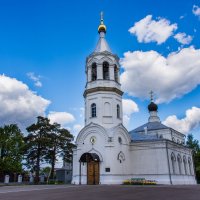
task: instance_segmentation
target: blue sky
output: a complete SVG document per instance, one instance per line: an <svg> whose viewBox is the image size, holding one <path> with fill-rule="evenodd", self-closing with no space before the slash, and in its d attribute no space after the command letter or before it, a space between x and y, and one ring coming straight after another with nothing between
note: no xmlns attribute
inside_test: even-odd
<svg viewBox="0 0 200 200"><path fill-rule="evenodd" d="M17 122L23 127L30 123L40 114L45 114L63 124L75 134L83 126L84 118L83 112L84 102L83 95L86 79L84 70L86 57L93 51L98 40L97 28L99 24L100 12L104 11L104 20L107 27L106 38L113 52L120 56L122 66L121 73L128 72L129 82L126 82L124 77L120 77L123 82L122 87L125 93L124 98L129 99L136 103L139 110L128 114L129 122L126 126L130 130L142 124L147 122L149 114L147 108L149 97L147 84L151 85L159 104L159 117L168 125L174 126L181 130L194 133L195 137L200 139L199 131L200 117L200 80L198 80L198 71L200 74L200 62L197 58L200 53L200 39L199 35L200 29L200 1L184 0L180 1L164 0L128 0L124 1L118 0L100 0L70 1L58 0L24 1L20 0L16 1L6 0L8 1L0 1L0 66L1 82L0 96L2 100L0 119L0 124L12 122ZM145 63L141 62L136 66L127 67L131 61L147 53L144 59L156 54L160 61L161 66L167 66L163 71L164 75L158 73L158 66L153 64L155 60ZM171 60L167 59L169 55L175 55L172 60L177 60L179 68L175 70ZM144 28L145 23L143 19L148 19L147 28ZM163 29L156 25L159 21L163 25ZM131 52L130 59L123 53ZM136 72L140 74L139 78L135 77ZM167 27L172 28L167 34ZM140 56L137 54L133 52L142 52ZM189 67L188 60L193 64ZM145 34L150 34L148 39ZM139 23L140 29L135 23ZM128 83L133 87L127 87ZM187 109L190 114L186 115ZM168 118L173 115L177 117ZM185 57L185 62L181 57ZM162 96L163 100L159 100Z"/></svg>

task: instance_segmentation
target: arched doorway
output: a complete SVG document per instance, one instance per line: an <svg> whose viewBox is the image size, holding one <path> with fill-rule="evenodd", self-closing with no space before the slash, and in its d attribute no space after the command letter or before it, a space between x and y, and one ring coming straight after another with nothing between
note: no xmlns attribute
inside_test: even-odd
<svg viewBox="0 0 200 200"><path fill-rule="evenodd" d="M83 153L79 161L80 163L80 174L79 172L80 180L80 185L81 183L81 163L87 163L87 184L90 185L95 185L99 184L99 179L100 175L99 170L100 172L99 168L99 164L100 160L98 155L95 153Z"/></svg>

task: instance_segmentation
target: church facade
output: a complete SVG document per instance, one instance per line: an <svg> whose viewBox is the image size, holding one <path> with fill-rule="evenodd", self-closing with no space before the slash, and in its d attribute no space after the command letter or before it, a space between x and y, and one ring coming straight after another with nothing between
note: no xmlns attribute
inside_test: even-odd
<svg viewBox="0 0 200 200"><path fill-rule="evenodd" d="M105 39L106 27L103 22L103 18L101 18L101 22L98 28L99 36L99 40L93 53L88 56L86 60L86 66L85 70L87 79L84 95L85 103L85 127L79 133L76 140L76 147L73 151L73 169L72 184L121 184L124 180L132 178L143 178L157 181L158 184L196 184L192 155L192 151L185 146L185 135L173 129L162 124L157 114L158 107L152 100L148 107L150 115L147 123L129 132L123 125L122 116L123 118L122 99L123 92L121 90L119 75L120 68L118 56L112 53Z"/></svg>

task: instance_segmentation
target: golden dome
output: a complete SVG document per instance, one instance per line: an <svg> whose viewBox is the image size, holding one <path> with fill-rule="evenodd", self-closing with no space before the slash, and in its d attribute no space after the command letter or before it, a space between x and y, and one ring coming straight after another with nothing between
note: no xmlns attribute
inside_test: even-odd
<svg viewBox="0 0 200 200"><path fill-rule="evenodd" d="M98 32L100 33L101 32L106 32L106 26L104 24L100 24L98 28Z"/></svg>

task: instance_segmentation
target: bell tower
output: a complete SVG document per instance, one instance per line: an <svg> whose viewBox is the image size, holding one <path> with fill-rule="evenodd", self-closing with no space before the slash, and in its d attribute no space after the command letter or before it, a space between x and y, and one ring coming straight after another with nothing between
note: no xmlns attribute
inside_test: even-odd
<svg viewBox="0 0 200 200"><path fill-rule="evenodd" d="M113 54L105 38L106 33L107 29L104 23L103 14L102 12L101 15L100 24L98 28L99 39L94 52L89 55L86 60L86 67L85 71L86 73L87 81L84 93L85 103L85 126L92 122L100 125L106 128L111 128L118 125L118 124L122 123L122 97L123 93L121 89L119 74L120 68L118 55Z"/></svg>

